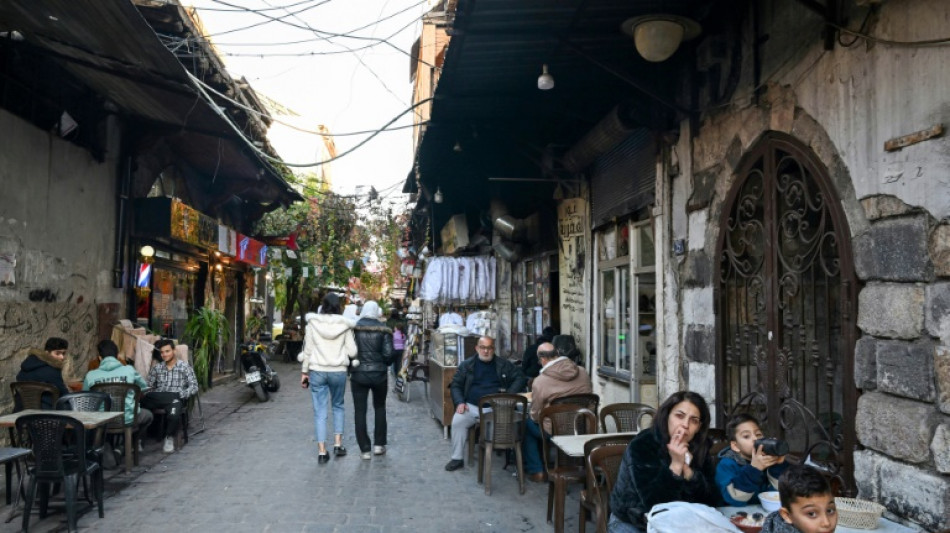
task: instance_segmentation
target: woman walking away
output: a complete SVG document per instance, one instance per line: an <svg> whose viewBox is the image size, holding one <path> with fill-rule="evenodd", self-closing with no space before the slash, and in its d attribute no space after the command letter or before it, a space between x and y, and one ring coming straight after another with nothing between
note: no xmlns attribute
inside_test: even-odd
<svg viewBox="0 0 950 533"><path fill-rule="evenodd" d="M641 432L631 441L622 460L616 484L610 496L611 512L608 527L610 533L646 532L646 515L655 504L683 501L714 506L718 503L718 491L714 482L714 469L709 454L708 430L710 423L710 415L706 402L700 394L687 391L673 393L658 409L652 428Z"/></svg>
<svg viewBox="0 0 950 533"><path fill-rule="evenodd" d="M393 342L394 356L392 366L393 377L398 377L403 365L404 353L406 337L405 334L405 326L398 322L396 325L391 326L393 331Z"/></svg>
<svg viewBox="0 0 950 533"><path fill-rule="evenodd" d="M332 405L334 440L334 455L339 458L347 454L342 442L342 437L344 426L344 398L346 382L346 372L352 358L356 358L357 350L352 330L355 325L353 321L342 316L339 295L329 292L322 301L319 313L308 316L303 349L297 357L302 364L301 387L310 387L314 410L315 431L318 448L318 462L323 465L330 460L326 447L327 419L327 400L329 395Z"/></svg>
<svg viewBox="0 0 950 533"><path fill-rule="evenodd" d="M385 406L388 379L387 370L394 360L393 331L380 321L381 313L379 306L375 301L368 301L364 305L354 331L358 354L358 364L353 367L351 380L357 442L361 451L361 458L367 460L371 458L370 449L371 444L367 429L366 415L368 394L372 391L375 416L374 434L372 452L376 455L385 454L387 441L387 424Z"/></svg>

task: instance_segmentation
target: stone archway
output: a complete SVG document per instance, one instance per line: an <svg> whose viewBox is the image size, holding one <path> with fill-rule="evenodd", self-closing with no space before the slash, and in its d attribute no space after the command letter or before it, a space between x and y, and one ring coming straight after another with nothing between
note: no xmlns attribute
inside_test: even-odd
<svg viewBox="0 0 950 533"><path fill-rule="evenodd" d="M852 452L856 441L854 423L857 393L853 377L853 357L856 334L856 286L848 221L825 165L811 149L788 134L770 131L761 136L738 162L735 180L721 208L716 261L717 351L716 378L718 427L723 427L728 413L748 409L759 415L768 434L788 439L794 451L839 468L846 493L854 489Z"/></svg>

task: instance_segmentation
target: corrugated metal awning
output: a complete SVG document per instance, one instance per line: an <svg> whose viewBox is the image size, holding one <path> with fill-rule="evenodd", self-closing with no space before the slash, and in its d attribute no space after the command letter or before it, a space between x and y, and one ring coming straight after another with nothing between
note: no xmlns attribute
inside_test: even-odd
<svg viewBox="0 0 950 533"><path fill-rule="evenodd" d="M127 0L93 1L61 0L4 0L0 5L0 31L18 31L25 36L25 44L59 62L72 74L95 91L115 103L122 111L175 134L168 141L179 148L184 159L200 173L249 182L239 196L249 201L287 203L302 199L279 175L273 166L254 155L252 150L196 91L178 59L164 46L133 4ZM229 158L217 158L220 152L228 153Z"/></svg>

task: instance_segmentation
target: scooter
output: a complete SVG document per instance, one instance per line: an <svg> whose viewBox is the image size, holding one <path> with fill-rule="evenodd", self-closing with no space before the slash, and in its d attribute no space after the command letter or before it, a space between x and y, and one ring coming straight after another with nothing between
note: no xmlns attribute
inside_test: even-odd
<svg viewBox="0 0 950 533"><path fill-rule="evenodd" d="M266 348L260 342L250 342L241 345L241 361L245 374L245 383L254 390L255 394L260 402L266 402L269 398L270 393L278 391L280 386L279 377L276 371L271 368L266 359Z"/></svg>

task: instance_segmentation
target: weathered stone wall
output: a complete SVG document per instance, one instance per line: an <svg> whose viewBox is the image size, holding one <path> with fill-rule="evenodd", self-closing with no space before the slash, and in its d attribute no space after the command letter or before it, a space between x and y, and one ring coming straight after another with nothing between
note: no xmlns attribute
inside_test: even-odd
<svg viewBox="0 0 950 533"><path fill-rule="evenodd" d="M112 288L112 262L114 255L118 130L113 119L109 119L106 161L99 163L87 151L0 109L0 130L4 134L0 147L0 244L1 266L15 260L13 283L0 286L0 402L0 412L9 405L9 382L13 381L28 348L42 346L48 336L61 336L69 341L68 363L63 372L67 379L77 379L84 375L83 364L94 350L98 324L97 303L122 302L122 291Z"/></svg>
<svg viewBox="0 0 950 533"><path fill-rule="evenodd" d="M670 243L684 242L682 255L671 255L670 271L662 277L670 302L664 320L668 337L663 339L665 368L682 378L660 378L706 394L714 394L715 304L709 299L719 262L715 255L724 198L734 183L736 167L755 141L768 131L786 132L808 146L827 169L850 229L856 274L861 284L856 306L859 335L854 355L854 384L863 391L857 414L857 438L863 449L856 457L855 474L861 497L883 502L891 516L935 532L950 527L950 226L950 140L946 135L889 153L883 149L885 141L950 121L950 110L940 88L950 84L950 57L937 48L899 48L865 43L825 50L816 31L822 25L794 2L763 2L762 32L770 37L760 50L766 82L757 105L752 105L751 54L745 54L741 82L729 106L708 110L695 130L685 125L680 129L690 140L676 143L671 165L683 170L660 177L659 186L667 188L672 196ZM898 0L884 3L868 32L886 38L910 40L931 38L944 30L950 5L922 0Z"/></svg>
<svg viewBox="0 0 950 533"><path fill-rule="evenodd" d="M30 348L42 348L47 337L61 337L69 342L66 363L62 371L65 381L78 381L84 376L89 358L95 351L97 340L97 315L96 306L90 302L78 304L65 302L58 303L0 302L0 337L3 347L0 351L0 412L9 412L12 405L8 383L15 381L15 377Z"/></svg>

